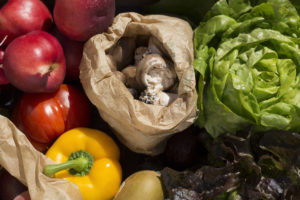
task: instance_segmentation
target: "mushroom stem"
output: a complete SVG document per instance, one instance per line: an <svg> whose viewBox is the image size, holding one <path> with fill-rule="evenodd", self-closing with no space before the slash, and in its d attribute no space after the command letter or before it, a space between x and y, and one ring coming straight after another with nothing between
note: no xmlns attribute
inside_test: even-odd
<svg viewBox="0 0 300 200"><path fill-rule="evenodd" d="M162 92L162 91L157 95L159 99L159 105L164 106L168 106L174 101L178 98L178 94L170 93Z"/></svg>
<svg viewBox="0 0 300 200"><path fill-rule="evenodd" d="M148 88L143 92L139 98L142 102L149 104L165 106L169 106L172 102L178 98L178 95L173 93L167 93L155 88L153 89Z"/></svg>
<svg viewBox="0 0 300 200"><path fill-rule="evenodd" d="M136 79L139 84L145 86L143 87L148 87L152 85L156 85L162 89L160 90L166 90L170 88L175 82L177 78L177 76L171 64L171 62L166 62L160 55L156 54L150 54L146 56L145 56L139 63L137 67L136 74Z"/></svg>

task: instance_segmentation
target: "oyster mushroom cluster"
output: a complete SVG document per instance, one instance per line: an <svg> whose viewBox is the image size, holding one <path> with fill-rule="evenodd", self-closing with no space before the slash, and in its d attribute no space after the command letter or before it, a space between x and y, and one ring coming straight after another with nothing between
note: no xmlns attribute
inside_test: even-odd
<svg viewBox="0 0 300 200"><path fill-rule="evenodd" d="M171 104L177 97L177 91L178 81L176 73L174 69L174 65L168 53L165 49L160 41L156 37L152 36L148 37L144 36L139 36L135 37L122 37L115 46L108 50L107 54L109 59L109 64L113 72L127 87L134 97L148 104L167 106Z"/></svg>

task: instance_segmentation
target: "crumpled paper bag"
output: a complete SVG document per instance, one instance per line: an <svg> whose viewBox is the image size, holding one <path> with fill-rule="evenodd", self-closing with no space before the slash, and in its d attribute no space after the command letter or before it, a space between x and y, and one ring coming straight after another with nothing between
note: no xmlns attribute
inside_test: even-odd
<svg viewBox="0 0 300 200"><path fill-rule="evenodd" d="M163 151L167 137L185 129L193 123L196 115L196 111L197 93L195 87L195 76L193 68L193 30L187 22L178 18L161 15L153 15L143 16L139 14L130 12L132 13L122 13L115 17L113 24L106 33L96 35L86 42L80 66L80 79L84 89L89 99L98 109L101 116L114 130L119 140L133 151L146 154L153 155L159 154ZM133 37L137 35L153 35L163 44L175 65L175 70L179 80L178 95L180 96L168 107L146 104L134 98L123 83L115 77L110 68L107 56L106 51L116 44L119 39L123 37Z"/></svg>
<svg viewBox="0 0 300 200"><path fill-rule="evenodd" d="M13 123L4 116L0 115L0 165L6 169L11 175L15 177L25 185L27 186L32 200L80 200L82 197L79 188L74 184L65 180L61 179L49 178L42 173L43 167L47 164L53 164L54 162L43 154L37 151L31 144L23 133L15 127Z"/></svg>

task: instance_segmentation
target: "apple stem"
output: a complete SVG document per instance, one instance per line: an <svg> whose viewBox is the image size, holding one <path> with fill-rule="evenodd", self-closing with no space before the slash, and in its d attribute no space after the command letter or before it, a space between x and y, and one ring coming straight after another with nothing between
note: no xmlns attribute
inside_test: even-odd
<svg viewBox="0 0 300 200"><path fill-rule="evenodd" d="M6 40L8 36L7 34L0 43L0 46L2 46Z"/></svg>
<svg viewBox="0 0 300 200"><path fill-rule="evenodd" d="M50 66L48 72L50 73L56 69L58 67L56 66L58 65L54 64Z"/></svg>

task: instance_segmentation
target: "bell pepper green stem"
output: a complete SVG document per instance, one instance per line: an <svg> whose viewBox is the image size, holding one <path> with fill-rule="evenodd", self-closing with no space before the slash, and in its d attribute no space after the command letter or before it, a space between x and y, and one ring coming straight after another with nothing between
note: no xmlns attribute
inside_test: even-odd
<svg viewBox="0 0 300 200"><path fill-rule="evenodd" d="M52 177L58 172L62 170L68 169L70 174L77 176L84 176L88 174L90 170L93 165L94 160L93 156L89 153L85 151L79 150L81 151L74 152L72 153L67 161L63 163L51 165L48 165L44 167L43 172L46 176Z"/></svg>
<svg viewBox="0 0 300 200"><path fill-rule="evenodd" d="M86 168L87 168L89 162L87 158L80 157L73 160L70 160L60 164L48 165L44 167L43 173L48 176L51 177L53 177L55 173L56 173L63 170L68 169L73 169L78 172L80 172Z"/></svg>

